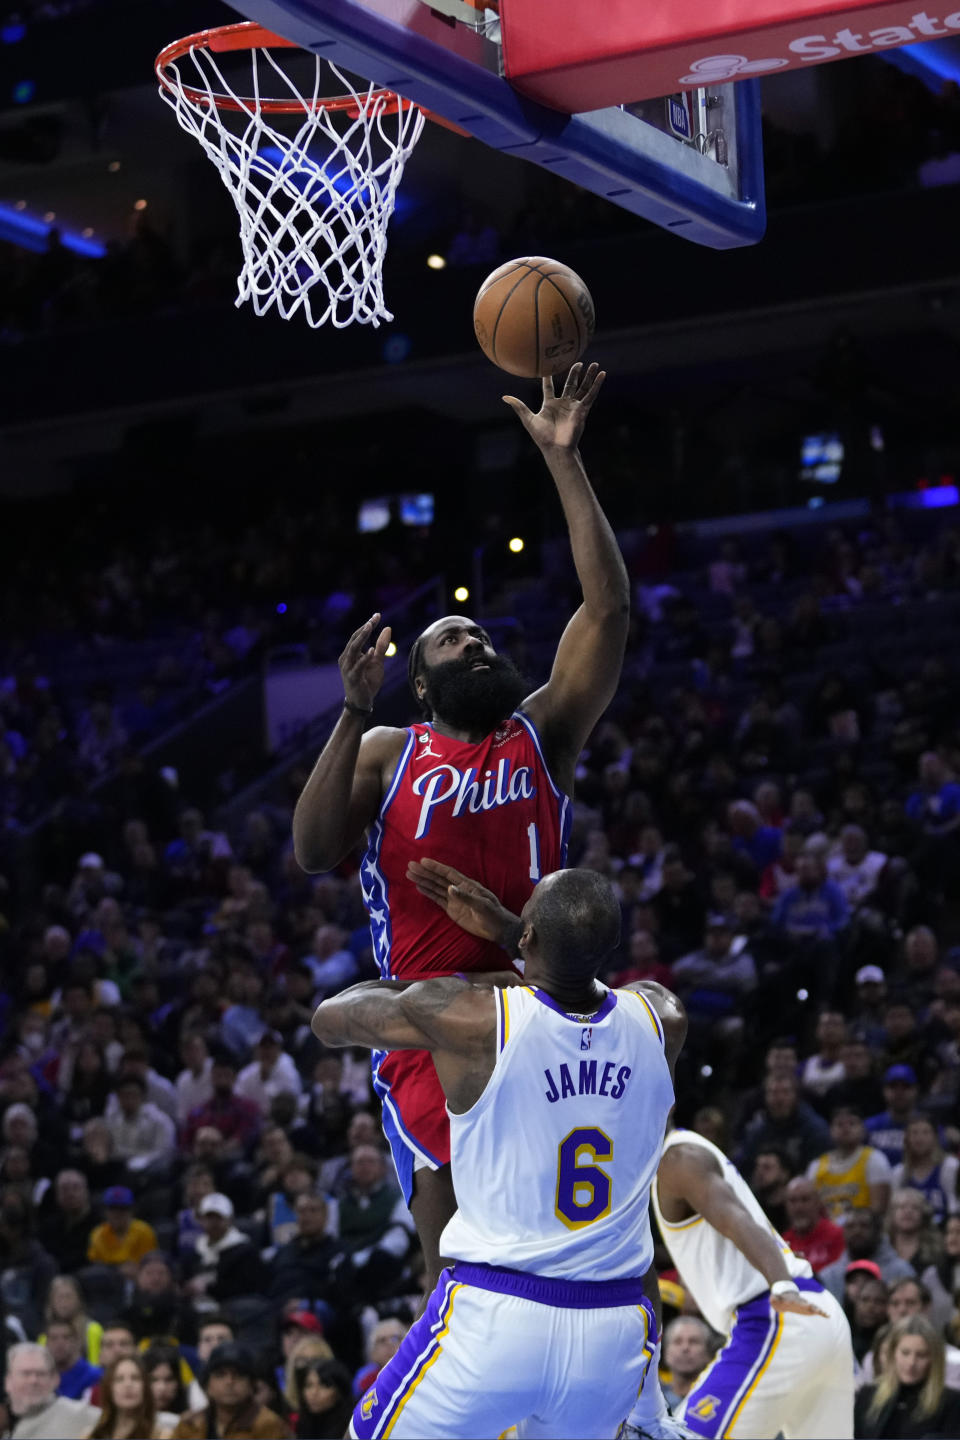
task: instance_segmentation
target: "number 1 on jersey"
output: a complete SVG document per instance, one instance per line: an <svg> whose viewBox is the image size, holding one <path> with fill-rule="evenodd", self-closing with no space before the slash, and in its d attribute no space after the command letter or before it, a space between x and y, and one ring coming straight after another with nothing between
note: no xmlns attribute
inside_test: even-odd
<svg viewBox="0 0 960 1440"><path fill-rule="evenodd" d="M539 837L536 823L531 821L527 828L527 833L530 849L530 861L529 878L536 882L541 878Z"/></svg>

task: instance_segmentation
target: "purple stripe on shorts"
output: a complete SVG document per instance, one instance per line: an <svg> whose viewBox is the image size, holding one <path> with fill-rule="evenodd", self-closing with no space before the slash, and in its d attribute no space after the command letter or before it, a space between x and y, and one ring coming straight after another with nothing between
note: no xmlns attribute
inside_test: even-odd
<svg viewBox="0 0 960 1440"><path fill-rule="evenodd" d="M598 1282L569 1280L556 1277L546 1277L501 1267L457 1261L453 1268L453 1277L457 1282L551 1306L570 1309L590 1309L641 1306L650 1311L652 1343L656 1343L656 1327L651 1308L646 1298L642 1279L634 1278Z"/></svg>
<svg viewBox="0 0 960 1440"><path fill-rule="evenodd" d="M359 1440L376 1440L390 1424L418 1383L428 1365L442 1346L451 1309L455 1287L449 1268L443 1271L423 1313L407 1333L397 1351L362 1397L354 1409L352 1421L354 1431Z"/></svg>
<svg viewBox="0 0 960 1440"><path fill-rule="evenodd" d="M680 1416L688 1429L698 1436L715 1438L723 1435L734 1411L768 1356L777 1332L776 1314L771 1310L769 1289L737 1308L735 1322L728 1342L685 1399ZM813 1278L796 1277L796 1284L802 1292L823 1293L823 1286Z"/></svg>

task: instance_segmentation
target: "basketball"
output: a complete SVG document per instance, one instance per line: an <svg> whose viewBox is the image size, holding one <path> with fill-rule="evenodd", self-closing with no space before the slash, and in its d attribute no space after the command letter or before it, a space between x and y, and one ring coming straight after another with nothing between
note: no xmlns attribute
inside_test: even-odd
<svg viewBox="0 0 960 1440"><path fill-rule="evenodd" d="M484 353L496 366L514 375L532 378L550 375L566 370L581 357L595 330L595 308L585 282L572 269L555 260L536 256L512 259L488 275L478 293L474 307L474 332Z"/></svg>

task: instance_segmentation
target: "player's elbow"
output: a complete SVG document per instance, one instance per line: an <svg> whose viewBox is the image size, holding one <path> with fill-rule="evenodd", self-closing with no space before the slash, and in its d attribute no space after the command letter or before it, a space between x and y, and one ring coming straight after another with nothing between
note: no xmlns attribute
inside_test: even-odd
<svg viewBox="0 0 960 1440"><path fill-rule="evenodd" d="M337 1007L333 999L321 1003L314 1013L311 1023L311 1030L315 1037L326 1045L335 1047L344 1043L341 1032L341 1028L337 1022Z"/></svg>
<svg viewBox="0 0 960 1440"><path fill-rule="evenodd" d="M307 874L324 873L334 868L342 857L332 842L332 838L309 831L302 823L298 824L298 820L295 813L292 829L294 855L298 865Z"/></svg>

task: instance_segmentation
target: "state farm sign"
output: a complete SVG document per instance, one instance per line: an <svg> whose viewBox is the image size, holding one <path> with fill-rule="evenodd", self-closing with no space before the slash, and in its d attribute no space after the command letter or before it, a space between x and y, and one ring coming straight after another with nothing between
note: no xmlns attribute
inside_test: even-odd
<svg viewBox="0 0 960 1440"><path fill-rule="evenodd" d="M912 15L908 24L883 26L873 30L857 32L845 26L833 34L817 33L800 36L787 42L787 55L755 57L737 54L707 55L691 61L688 74L676 78L678 89L732 80L805 64L814 64L859 53L911 44L920 40L947 36L960 32L960 10L939 19L921 11Z"/></svg>
<svg viewBox="0 0 960 1440"><path fill-rule="evenodd" d="M703 4L703 0L674 0L661 4L637 4L635 0L607 0L599 5L577 0L500 0L506 76L522 93L556 109L574 113L670 94L682 89L741 79L960 34L960 9L932 12L899 0L884 4L873 0L792 0L732 0L720 7Z"/></svg>

